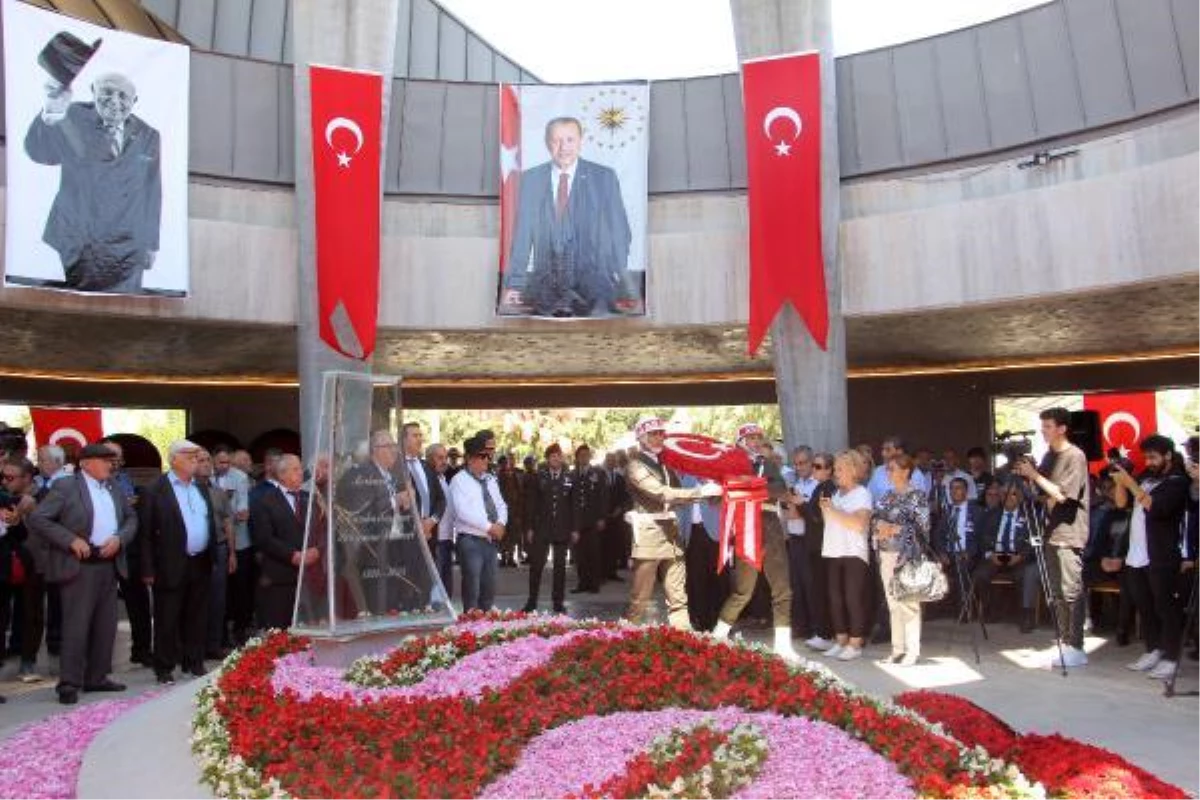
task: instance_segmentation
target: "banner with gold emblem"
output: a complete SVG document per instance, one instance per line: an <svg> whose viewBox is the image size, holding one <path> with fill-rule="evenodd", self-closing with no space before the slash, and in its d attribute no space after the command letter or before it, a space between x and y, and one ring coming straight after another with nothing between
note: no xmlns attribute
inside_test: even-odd
<svg viewBox="0 0 1200 800"><path fill-rule="evenodd" d="M648 83L563 86L500 84L501 247L498 310L499 315L563 319L589 319L644 315L647 262L646 228L649 101Z"/></svg>

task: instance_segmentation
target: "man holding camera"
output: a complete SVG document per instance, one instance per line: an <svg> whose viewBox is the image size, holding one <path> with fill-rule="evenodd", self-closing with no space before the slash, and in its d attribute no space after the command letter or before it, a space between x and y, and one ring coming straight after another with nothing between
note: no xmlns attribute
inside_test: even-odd
<svg viewBox="0 0 1200 800"><path fill-rule="evenodd" d="M1055 656L1052 666L1079 667L1089 663L1082 646L1086 596L1082 575L1082 554L1087 542L1089 513L1088 466L1085 454L1068 439L1070 412L1063 407L1053 407L1040 413L1042 434L1050 448L1039 468L1027 457L1014 464L1014 472L1034 484L1041 491L1047 510L1045 548L1046 566L1057 611L1058 633L1063 645L1060 655Z"/></svg>

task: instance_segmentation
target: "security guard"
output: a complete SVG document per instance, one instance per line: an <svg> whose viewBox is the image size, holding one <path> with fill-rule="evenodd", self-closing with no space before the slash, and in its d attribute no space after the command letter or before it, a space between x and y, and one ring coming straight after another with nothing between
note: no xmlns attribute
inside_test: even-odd
<svg viewBox="0 0 1200 800"><path fill-rule="evenodd" d="M578 584L572 593L599 593L604 574L601 562L601 540L604 534L609 503L608 476L602 469L591 465L591 450L585 443L576 448L573 480L575 487L576 529L579 533L579 540L575 547L575 557L578 575Z"/></svg>
<svg viewBox="0 0 1200 800"><path fill-rule="evenodd" d="M680 544L677 517L670 507L720 495L722 491L715 483L689 489L681 487L678 475L660 461L666 430L664 420L645 416L634 427L639 446L638 455L629 461L626 477L632 510L626 515L633 532L632 558L634 562L630 601L625 617L634 622L641 622L652 598L656 581L662 576L666 598L669 624L678 629L691 630L687 601L685 554Z"/></svg>
<svg viewBox="0 0 1200 800"><path fill-rule="evenodd" d="M553 544L553 563L552 600L555 613L565 613L565 583L567 547L578 539L574 499L575 488L571 473L565 468L562 450L558 444L551 444L545 451L546 466L540 470L528 486L525 505L526 539L530 559L529 594L524 610L531 613L537 609L541 578L551 546Z"/></svg>
<svg viewBox="0 0 1200 800"><path fill-rule="evenodd" d="M753 422L739 427L737 443L748 453L754 466L755 475L766 479L769 498L762 506L761 519L763 551L763 571L769 583L775 631L775 653L786 659L799 659L791 640L791 589L786 536L779 513L778 500L788 492L780 467L771 460L764 457L762 450L765 440L762 428ZM719 620L713 634L717 639L726 638L745 607L751 599L760 574L755 567L736 557L732 592L719 612Z"/></svg>

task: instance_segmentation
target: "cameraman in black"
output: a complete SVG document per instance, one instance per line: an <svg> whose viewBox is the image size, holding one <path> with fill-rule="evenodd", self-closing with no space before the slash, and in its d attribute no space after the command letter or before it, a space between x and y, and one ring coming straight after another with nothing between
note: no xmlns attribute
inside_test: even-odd
<svg viewBox="0 0 1200 800"><path fill-rule="evenodd" d="M1165 436L1155 434L1145 439L1140 446L1147 467L1137 481L1116 462L1109 468L1117 487L1115 498L1118 508L1132 508L1128 548L1124 563L1133 605L1140 618L1146 653L1128 667L1132 670L1147 672L1147 677L1165 680L1174 674L1181 648L1182 628L1181 610L1174 597L1182 562L1179 544L1189 497L1190 479L1178 463L1174 443Z"/></svg>
<svg viewBox="0 0 1200 800"><path fill-rule="evenodd" d="M1056 606L1059 637L1062 643L1061 655L1056 655L1052 663L1053 667L1080 667L1089 663L1083 647L1083 630L1086 611L1086 591L1084 586L1082 554L1087 542L1089 516L1088 465L1085 453L1068 439L1070 412L1061 406L1044 410L1040 415L1041 431L1050 449L1037 468L1028 457L1013 464L1013 471L1036 486L1047 509L1047 517L1044 552L1051 590Z"/></svg>

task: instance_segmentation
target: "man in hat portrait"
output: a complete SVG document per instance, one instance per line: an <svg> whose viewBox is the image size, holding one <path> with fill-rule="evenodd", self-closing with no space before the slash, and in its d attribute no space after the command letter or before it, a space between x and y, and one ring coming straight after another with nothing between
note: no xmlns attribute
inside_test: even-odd
<svg viewBox="0 0 1200 800"><path fill-rule="evenodd" d="M59 253L67 288L110 293L141 293L143 273L153 266L158 250L162 199L160 133L132 112L138 100L137 89L127 76L114 72L99 74L91 83L92 102L74 102L71 84L97 47L63 39L60 33L42 52L38 61L49 74L42 111L31 122L24 144L26 154L37 164L60 167L59 188L46 221L42 240Z"/></svg>

